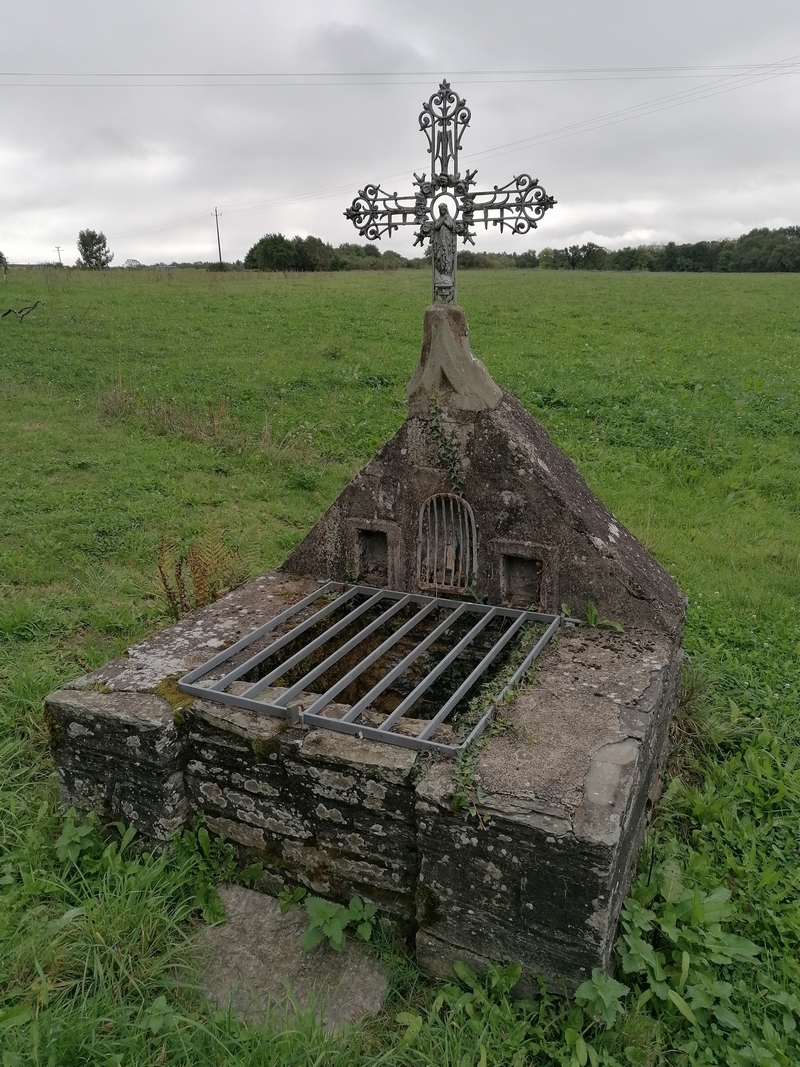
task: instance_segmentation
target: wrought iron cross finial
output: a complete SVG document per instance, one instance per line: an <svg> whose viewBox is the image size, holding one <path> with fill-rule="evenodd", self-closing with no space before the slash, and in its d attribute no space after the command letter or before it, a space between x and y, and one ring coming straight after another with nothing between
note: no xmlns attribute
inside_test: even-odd
<svg viewBox="0 0 800 1067"><path fill-rule="evenodd" d="M489 224L521 234L529 232L556 202L529 174L518 175L505 185L486 191L474 190L476 170L459 172L459 154L462 138L471 118L471 110L445 79L423 106L419 119L420 130L426 134L431 162L431 176L414 174L415 194L403 196L387 192L375 183L365 186L343 214L354 223L360 235L374 241L402 226L417 226L415 245L430 239L433 276L433 303L452 303L456 302L457 239L474 244L474 224L482 221L487 229Z"/></svg>
<svg viewBox="0 0 800 1067"><path fill-rule="evenodd" d="M440 85L438 92L433 94L423 108L419 118L420 129L426 134L429 145L428 152L432 157L432 177L435 182L437 176L448 175L452 172L454 176L458 177L458 154L463 134L471 119L471 111L466 106L466 101L451 89L449 82L445 80Z"/></svg>

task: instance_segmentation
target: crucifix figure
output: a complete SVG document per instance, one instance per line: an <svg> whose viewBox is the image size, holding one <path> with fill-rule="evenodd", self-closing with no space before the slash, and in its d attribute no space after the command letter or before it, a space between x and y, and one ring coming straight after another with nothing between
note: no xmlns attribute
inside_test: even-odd
<svg viewBox="0 0 800 1067"><path fill-rule="evenodd" d="M474 225L483 222L486 229L490 224L520 234L529 232L556 202L529 174L520 174L506 184L487 191L476 190L475 170L460 173L458 158L463 134L472 117L466 103L445 80L423 106L419 119L420 129L426 134L431 162L431 176L413 174L416 193L403 196L385 191L377 184L366 185L343 214L353 222L361 236L375 241L403 226L417 226L415 245L429 239L433 276L433 303L456 303L457 239L474 244Z"/></svg>

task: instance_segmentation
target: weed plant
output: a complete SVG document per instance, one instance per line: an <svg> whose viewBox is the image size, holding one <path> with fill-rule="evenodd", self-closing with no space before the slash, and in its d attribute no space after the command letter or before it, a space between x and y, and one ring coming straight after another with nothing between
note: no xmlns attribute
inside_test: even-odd
<svg viewBox="0 0 800 1067"><path fill-rule="evenodd" d="M125 829L79 823L60 812L40 702L46 691L108 659L170 618L155 570L159 540L166 524L180 546L194 543L214 522L253 574L281 561L356 469L401 424L405 386L417 357L428 280L422 273L301 276L151 272L11 272L2 296L8 307L34 309L0 321L0 1063L18 1065L459 1065L705 1065L787 1067L800 1063L800 756L800 448L800 280L797 276L466 272L460 287L476 351L498 381L514 391L581 468L591 485L677 579L691 599L684 640L689 663L666 785L621 922L615 978L589 977L573 1003L542 989L532 1001L514 1001L512 965L443 985L425 980L384 929L373 939L393 978L384 1015L333 1037L300 1016L287 1030L247 1026L204 1005L194 986L192 931L215 913L214 880L234 875L229 855L197 827L158 855L140 849Z"/></svg>

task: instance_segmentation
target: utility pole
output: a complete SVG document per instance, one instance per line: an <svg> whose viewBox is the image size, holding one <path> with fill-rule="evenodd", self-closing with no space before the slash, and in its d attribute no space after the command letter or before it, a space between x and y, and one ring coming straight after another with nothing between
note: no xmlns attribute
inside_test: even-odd
<svg viewBox="0 0 800 1067"><path fill-rule="evenodd" d="M215 219L218 244L219 257L220 267L222 267L223 262L222 258L221 249L218 219L219 217L216 206L215 208L214 215Z"/></svg>
<svg viewBox="0 0 800 1067"><path fill-rule="evenodd" d="M55 250L57 251L59 260L59 265L62 265L61 254L61 246L55 246Z"/></svg>

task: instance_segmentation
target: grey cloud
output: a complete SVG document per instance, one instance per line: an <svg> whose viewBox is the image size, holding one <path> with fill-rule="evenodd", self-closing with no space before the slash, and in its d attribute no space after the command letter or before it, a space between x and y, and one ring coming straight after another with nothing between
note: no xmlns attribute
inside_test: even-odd
<svg viewBox="0 0 800 1067"><path fill-rule="evenodd" d="M312 232L334 242L355 238L341 211L361 185L378 178L399 191L409 190L413 172L428 169L425 142L415 125L421 102L436 87L436 74L416 84L346 86L25 88L0 85L5 121L0 132L0 247L15 260L51 259L54 244L72 247L79 228L90 225L116 236L117 261L208 258L216 252L211 210L221 207L224 255L236 259L265 231ZM288 5L260 0L232 0L224 9L209 0L142 1L125 6L82 0L64 6L52 0L28 0L5 15L0 69L59 72L254 73L259 71L464 70L723 64L775 60L789 54L800 24L796 0L768 0L757 8L743 0L674 0L668 5L646 5L637 0L573 0L568 4L534 5L527 0L463 0L456 8L435 8L421 0L379 4L341 0L335 8L316 0ZM476 160L480 184L502 182L522 170L535 174L560 202L537 232L521 240L479 231L478 248L538 247L594 238L612 246L637 241L721 236L778 220L800 222L799 74L702 100L527 146ZM474 112L464 158L698 85L681 79L506 83L452 76ZM392 237L392 247L409 252L409 234ZM303 199L341 186L335 196ZM175 227L129 236L175 221Z"/></svg>

